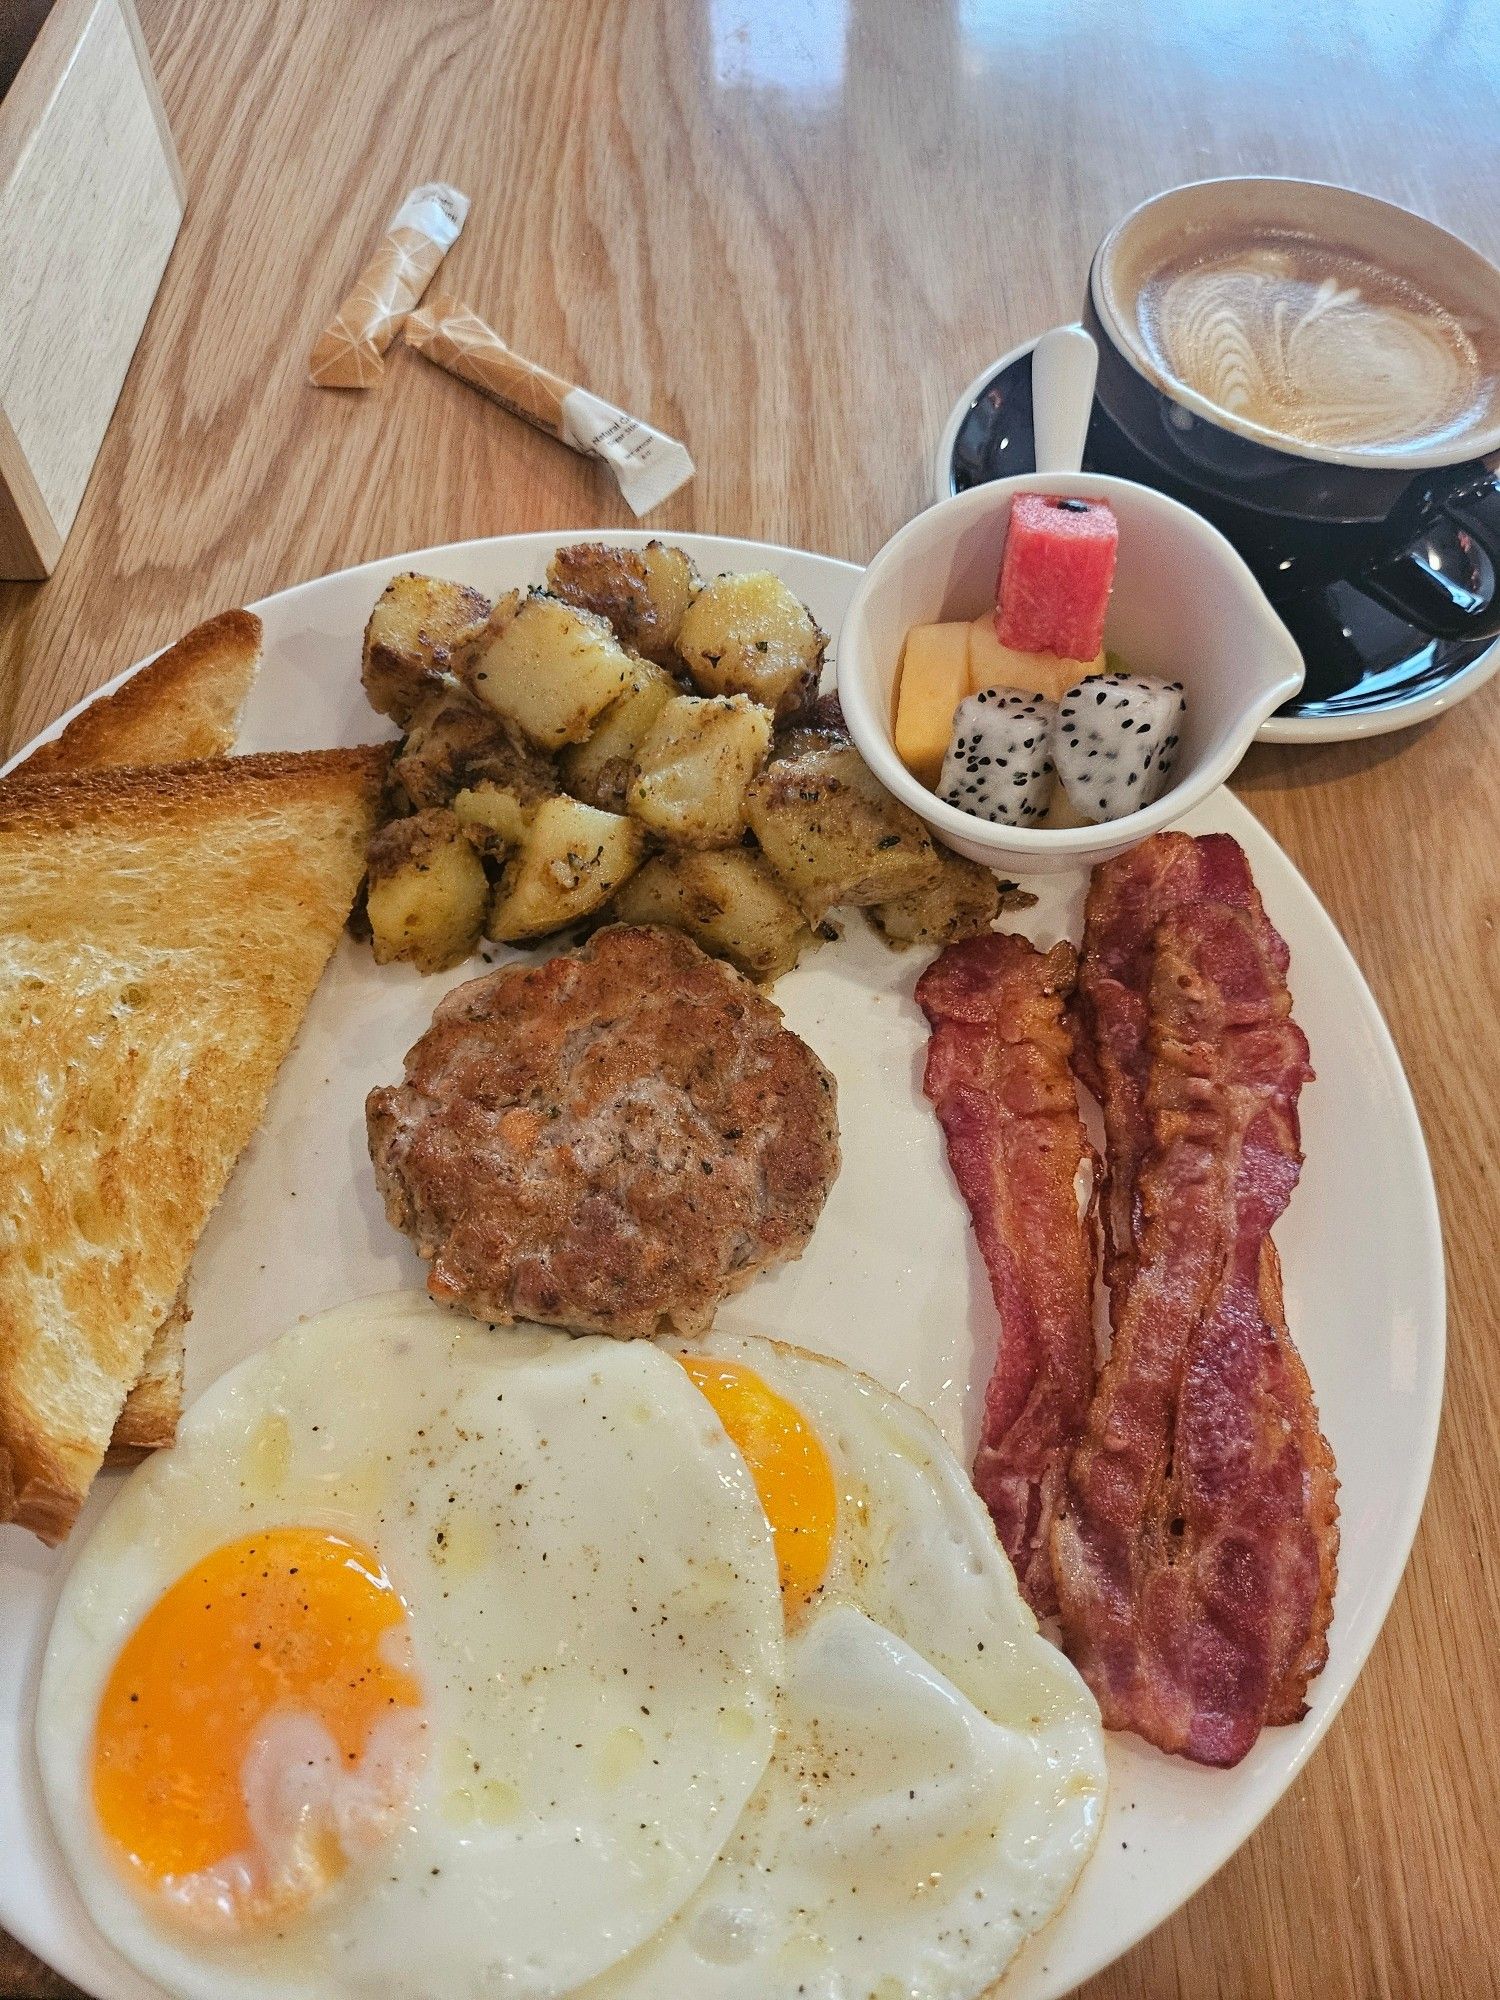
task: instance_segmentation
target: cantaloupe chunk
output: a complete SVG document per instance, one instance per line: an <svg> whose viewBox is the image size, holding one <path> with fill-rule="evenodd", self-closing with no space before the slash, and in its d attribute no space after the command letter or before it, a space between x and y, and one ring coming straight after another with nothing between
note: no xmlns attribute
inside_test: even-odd
<svg viewBox="0 0 1500 2000"><path fill-rule="evenodd" d="M956 622L913 626L907 634L900 673L894 737L898 756L915 777L928 786L935 785L952 734L955 709L969 691L969 627Z"/></svg>
<svg viewBox="0 0 1500 2000"><path fill-rule="evenodd" d="M1003 646L997 637L995 613L986 611L968 627L968 682L965 693L977 693L986 688L999 687L1037 694L1056 702L1070 687L1087 675L1106 672L1103 648L1092 661L1082 662L1044 651L1024 652Z"/></svg>

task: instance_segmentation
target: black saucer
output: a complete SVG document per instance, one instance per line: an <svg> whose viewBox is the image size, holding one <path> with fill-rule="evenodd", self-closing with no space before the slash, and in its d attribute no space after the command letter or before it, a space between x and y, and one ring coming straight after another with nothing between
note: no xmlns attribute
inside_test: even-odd
<svg viewBox="0 0 1500 2000"><path fill-rule="evenodd" d="M1308 678L1299 696L1279 710L1263 734L1290 739L1305 733L1287 724L1309 723L1306 735L1327 738L1373 732L1420 720L1434 705L1432 698L1492 652L1500 641L1435 641L1346 582L1336 581L1304 596L1283 616L1304 654ZM1031 397L1031 359L1029 350L997 368L957 424L947 475L953 492L1035 469ZM1084 469L1155 483L1148 467L1096 402L1085 445Z"/></svg>

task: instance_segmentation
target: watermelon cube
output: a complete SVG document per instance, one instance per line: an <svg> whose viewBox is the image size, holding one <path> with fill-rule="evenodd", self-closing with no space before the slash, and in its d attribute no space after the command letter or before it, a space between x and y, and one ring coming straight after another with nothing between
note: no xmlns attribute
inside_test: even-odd
<svg viewBox="0 0 1500 2000"><path fill-rule="evenodd" d="M1102 646L1104 621L1116 562L1119 526L1110 506L1103 500L1025 493L1012 498L1009 526L997 588L996 630L1001 645L1025 652L1046 651L1076 660L1091 660Z"/></svg>

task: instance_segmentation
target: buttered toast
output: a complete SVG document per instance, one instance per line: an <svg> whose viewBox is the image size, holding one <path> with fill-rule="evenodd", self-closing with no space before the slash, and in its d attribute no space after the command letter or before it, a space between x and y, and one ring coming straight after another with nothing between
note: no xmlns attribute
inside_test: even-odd
<svg viewBox="0 0 1500 2000"><path fill-rule="evenodd" d="M170 763L222 756L233 748L239 716L261 658L262 621L250 611L233 608L203 622L134 674L113 693L91 703L53 740L37 748L17 771L28 778L87 770Z"/></svg>
<svg viewBox="0 0 1500 2000"><path fill-rule="evenodd" d="M0 1520L14 1519L54 1542L71 1526L158 1329L174 1305L196 1240L250 1134L358 891L389 752L367 749L269 755L50 778L21 773L0 786L0 1180L8 1192L0 1227Z"/></svg>
<svg viewBox="0 0 1500 2000"><path fill-rule="evenodd" d="M236 607L202 622L136 672L114 693L96 700L70 722L56 739L38 748L18 769L29 778L80 770L167 764L226 754L234 747L238 720L262 655L263 627L257 615ZM160 1327L118 1419L108 1461L127 1463L172 1441L181 1404L184 1343L189 1312L184 1294Z"/></svg>

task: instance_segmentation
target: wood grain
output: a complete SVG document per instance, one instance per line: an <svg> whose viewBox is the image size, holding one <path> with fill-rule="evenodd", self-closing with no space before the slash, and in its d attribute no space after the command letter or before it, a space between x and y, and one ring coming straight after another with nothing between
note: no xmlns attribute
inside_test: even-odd
<svg viewBox="0 0 1500 2000"><path fill-rule="evenodd" d="M1395 0L1085 0L1051 8L1004 0L678 0L442 0L144 0L141 14L194 199L73 535L50 584L0 589L0 741L19 742L87 689L215 609L378 554L478 534L630 522L606 477L398 350L379 393L335 396L305 385L306 350L402 191L424 177L456 180L475 206L443 276L519 347L688 441L699 477L653 519L668 527L766 537L861 560L927 499L931 447L955 393L989 357L1076 308L1091 246L1116 215L1153 188L1220 171L1284 171L1347 181L1424 210L1500 258L1500 44L1478 6ZM1428 1509L1407 1578L1369 1666L1322 1749L1262 1831L1178 1917L1085 1990L1089 2000L1476 1997L1500 1992L1492 1818L1500 1781L1495 1548L1500 1541L1500 1263L1495 1254L1499 1165L1500 684L1440 724L1371 745L1253 751L1235 785L1308 876L1362 963L1402 1049L1428 1134L1445 1214L1452 1300L1448 1402ZM0 1992L39 1996L68 1990L16 1953L0 1958Z"/></svg>

